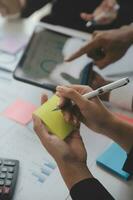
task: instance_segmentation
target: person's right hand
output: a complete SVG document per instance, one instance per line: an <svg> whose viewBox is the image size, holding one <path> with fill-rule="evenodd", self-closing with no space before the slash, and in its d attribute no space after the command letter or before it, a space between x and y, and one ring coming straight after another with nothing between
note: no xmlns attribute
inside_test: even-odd
<svg viewBox="0 0 133 200"><path fill-rule="evenodd" d="M56 90L57 90L56 95L57 95L61 98L60 105L62 107L67 99L69 99L76 103L77 109L73 111L72 112L72 108L69 112L69 110L63 110L64 116L66 120L66 121L70 121L74 123L74 124L80 120L89 128L98 133L106 134L109 130L111 123L114 119L114 115L108 110L105 107L99 99L100 98L94 98L90 100L85 99L82 95L91 91L93 90L89 87L87 86L73 85L71 86L58 86Z"/></svg>
<svg viewBox="0 0 133 200"><path fill-rule="evenodd" d="M25 1L27 0L0 0L0 14L5 17L5 16L14 15L20 13L25 4Z"/></svg>
<svg viewBox="0 0 133 200"><path fill-rule="evenodd" d="M126 26L128 27L123 27L119 29L112 30L106 31L100 31L94 32L91 42L90 42L84 46L71 56L70 57L65 60L67 61L71 61L85 54L92 58L97 66L102 69L103 68L110 64L115 62L121 58L126 52L130 46L133 42L133 30L132 26ZM98 52L102 52L102 56L100 57L98 54L100 53Z"/></svg>

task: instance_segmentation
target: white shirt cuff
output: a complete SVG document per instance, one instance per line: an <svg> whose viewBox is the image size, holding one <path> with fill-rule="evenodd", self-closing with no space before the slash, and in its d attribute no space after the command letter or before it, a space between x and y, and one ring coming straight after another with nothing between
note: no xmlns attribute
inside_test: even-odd
<svg viewBox="0 0 133 200"><path fill-rule="evenodd" d="M111 91L109 101L110 102L116 106L132 111L133 107L133 82L129 83L128 85L115 90Z"/></svg>

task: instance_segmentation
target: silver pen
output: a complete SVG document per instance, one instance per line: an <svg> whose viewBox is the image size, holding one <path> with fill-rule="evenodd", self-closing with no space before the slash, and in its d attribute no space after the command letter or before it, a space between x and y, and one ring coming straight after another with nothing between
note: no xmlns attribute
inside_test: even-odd
<svg viewBox="0 0 133 200"><path fill-rule="evenodd" d="M82 96L86 99L88 99L88 100L101 95L111 91L115 89L119 88L126 85L130 82L129 78L123 78L119 80L118 80L106 85L95 90L91 92L85 94ZM57 111L65 108L65 109L70 106L74 106L75 104L75 103L69 100L63 107L58 106L52 111Z"/></svg>

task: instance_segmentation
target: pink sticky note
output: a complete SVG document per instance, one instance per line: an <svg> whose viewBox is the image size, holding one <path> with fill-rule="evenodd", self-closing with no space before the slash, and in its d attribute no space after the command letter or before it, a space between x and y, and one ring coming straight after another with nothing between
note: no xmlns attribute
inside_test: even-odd
<svg viewBox="0 0 133 200"><path fill-rule="evenodd" d="M119 113L115 113L119 118L123 120L133 124L133 118L129 117L126 115L121 114Z"/></svg>
<svg viewBox="0 0 133 200"><path fill-rule="evenodd" d="M19 51L25 46L26 46L27 42L28 42L27 38L22 38L8 37L4 37L6 38L2 38L2 40L0 42L0 50L1 50L8 53L13 54L17 53Z"/></svg>
<svg viewBox="0 0 133 200"><path fill-rule="evenodd" d="M31 121L32 119L32 113L36 110L36 106L31 103L28 102L23 100L18 99L3 112L3 115L24 125L25 125Z"/></svg>

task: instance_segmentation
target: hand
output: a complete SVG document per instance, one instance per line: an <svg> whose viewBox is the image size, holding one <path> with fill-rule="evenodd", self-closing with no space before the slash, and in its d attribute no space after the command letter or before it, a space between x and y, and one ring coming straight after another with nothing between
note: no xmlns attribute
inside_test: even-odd
<svg viewBox="0 0 133 200"><path fill-rule="evenodd" d="M37 134L39 137L43 145L47 150L53 157L57 163L59 168L66 183L68 187L69 188L70 188L76 183L86 178L92 177L86 165L87 155L83 142L78 130L74 132L64 141L60 139L56 136L48 132L47 128L45 126L41 121L40 119L35 116L33 116L34 125L34 129ZM42 99L42 103L43 103L47 100L47 96L43 96Z"/></svg>
<svg viewBox="0 0 133 200"><path fill-rule="evenodd" d="M99 5L92 14L85 13L81 13L81 18L86 21L90 21L94 19L96 19L97 24L103 25L112 23L117 17L118 11L115 9L114 8L117 4L116 0L103 0L101 4L100 3L100 7Z"/></svg>
<svg viewBox="0 0 133 200"><path fill-rule="evenodd" d="M71 121L71 124L73 119L72 115L76 115L78 118L78 120L82 119L82 122L89 128L90 128L96 132L103 134L108 137L110 138L120 145L125 151L129 152L133 146L133 125L124 121L120 119L105 108L101 101L97 98L93 98L92 100L87 100L82 97L82 95L91 91L91 88L90 88L86 86L73 85L75 86L64 87L59 86L58 85L56 94L61 98L60 102L60 106L64 105L66 98L68 102L68 99L72 100L76 104L78 109L73 112L73 110L68 110L68 109L63 111L65 117L67 121Z"/></svg>
<svg viewBox="0 0 133 200"><path fill-rule="evenodd" d="M19 13L25 4L25 1L27 0L0 0L0 11L1 15L5 17L5 16L17 14Z"/></svg>
<svg viewBox="0 0 133 200"><path fill-rule="evenodd" d="M94 59L96 65L100 67L101 69L112 63L113 63L120 59L126 52L130 46L133 42L133 30L132 26L129 26L114 30L106 31L100 31L94 32L93 37L91 42L90 42L79 50L66 60L67 61L71 61L83 55L84 54L86 54L93 59ZM97 58L97 52L99 52L101 51L103 55L101 58Z"/></svg>
<svg viewBox="0 0 133 200"><path fill-rule="evenodd" d="M60 103L61 108L64 105L66 98L72 100L78 106L73 109L75 110L65 110L63 111L66 121L70 121L75 124L77 122L76 121L81 120L87 127L98 133L102 133L105 134L109 131L110 125L113 120L114 117L112 113L108 110L105 107L99 99L100 98L94 98L91 100L84 99L82 96L84 94L92 91L92 89L91 88L87 86L74 85L72 86L67 86L69 87L63 86L58 86L57 89L56 95L57 95L61 98ZM76 115L77 119L77 120L75 118ZM73 116L74 114L74 118Z"/></svg>

